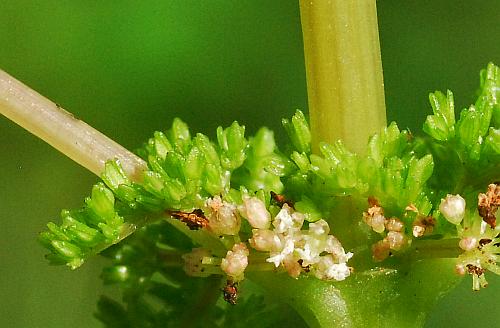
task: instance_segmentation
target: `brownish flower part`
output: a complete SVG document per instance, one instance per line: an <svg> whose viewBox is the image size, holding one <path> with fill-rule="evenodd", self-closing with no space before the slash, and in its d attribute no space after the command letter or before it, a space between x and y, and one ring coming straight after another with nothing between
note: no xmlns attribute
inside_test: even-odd
<svg viewBox="0 0 500 328"><path fill-rule="evenodd" d="M490 184L486 193L480 193L478 196L478 211L484 222L491 226L490 227L494 229L496 226L496 213L500 205L500 185L494 184Z"/></svg>
<svg viewBox="0 0 500 328"><path fill-rule="evenodd" d="M304 266L303 264L303 260L299 258L298 263L301 267L304 272L309 273L311 270L311 265Z"/></svg>
<svg viewBox="0 0 500 328"><path fill-rule="evenodd" d="M390 244L387 240L383 239L385 240L381 240L376 243L372 245L372 254L374 261L380 262L384 260L389 257L391 253L390 250Z"/></svg>
<svg viewBox="0 0 500 328"><path fill-rule="evenodd" d="M479 242L479 247L482 248L483 246L488 244L492 242L492 239L486 238L485 239L481 239Z"/></svg>
<svg viewBox="0 0 500 328"><path fill-rule="evenodd" d="M436 219L431 216L424 217L422 216L418 216L416 220L413 222L412 227L413 225L412 232L414 237L422 237L423 235L432 233L433 230L436 223Z"/></svg>
<svg viewBox="0 0 500 328"><path fill-rule="evenodd" d="M294 202L290 200L287 200L284 195L278 194L273 191L270 191L270 193L271 197L274 201L279 207L283 207L284 204L287 204L290 208L294 209Z"/></svg>
<svg viewBox="0 0 500 328"><path fill-rule="evenodd" d="M404 223L400 220L397 218L394 217L387 220L386 219L385 226L388 231L401 232L404 230Z"/></svg>
<svg viewBox="0 0 500 328"><path fill-rule="evenodd" d="M408 205L405 209L405 211L409 211L413 212L418 213L418 210L414 204L412 204Z"/></svg>
<svg viewBox="0 0 500 328"><path fill-rule="evenodd" d="M227 280L226 284L222 290L223 294L223 297L225 301L234 306L237 302L238 296L238 283L231 280Z"/></svg>
<svg viewBox="0 0 500 328"><path fill-rule="evenodd" d="M469 263L466 267L469 274L474 274L478 276L478 277L482 275L486 270L480 267L470 264Z"/></svg>
<svg viewBox="0 0 500 328"><path fill-rule="evenodd" d="M380 207L378 200L370 196L368 199L369 206L370 206L366 212L363 212L363 218L366 224L370 226L374 231L378 233L382 233L385 229L386 218L382 215L384 214L382 207Z"/></svg>
<svg viewBox="0 0 500 328"><path fill-rule="evenodd" d="M196 209L191 212L175 211L167 211L167 213L174 218L179 220L184 223L188 226L190 230L197 230L201 228L206 228L208 224L208 221L201 209Z"/></svg>
<svg viewBox="0 0 500 328"><path fill-rule="evenodd" d="M455 267L455 272L459 275L464 276L466 272L465 267L461 264L457 264Z"/></svg>
<svg viewBox="0 0 500 328"><path fill-rule="evenodd" d="M397 251L402 249L405 245L407 245L408 241L406 237L402 232L390 231L389 231L387 235L384 239L384 241L388 242L389 244L390 249L395 250Z"/></svg>
<svg viewBox="0 0 500 328"><path fill-rule="evenodd" d="M368 203L370 207L380 207L380 205L378 201L375 197L371 196L369 196L368 199Z"/></svg>

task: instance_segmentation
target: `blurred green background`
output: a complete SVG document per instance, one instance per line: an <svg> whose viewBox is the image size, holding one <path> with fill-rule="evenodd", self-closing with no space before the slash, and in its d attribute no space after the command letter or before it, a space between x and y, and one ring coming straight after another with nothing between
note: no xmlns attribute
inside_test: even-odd
<svg viewBox="0 0 500 328"><path fill-rule="evenodd" d="M252 133L263 124L277 131L278 140L284 140L279 120L284 116L290 116L296 108L307 109L307 100L298 2L289 0L226 0L110 1L0 0L0 67L130 149L138 147L154 130L165 129L176 115L183 118L194 131L201 131L213 136L216 126L238 120ZM95 259L74 273L63 267L49 267L43 258L44 251L36 242L37 234L49 220L57 220L61 208L79 207L97 178L1 116L0 121L0 327L101 327L92 316L97 298L103 289L98 277L103 260ZM417 132L430 109L426 99L429 91L451 89L460 108L472 102L478 83L478 72L489 60L500 64L500 1L456 1L379 0L378 5L388 118ZM428 327L452 326L457 327L485 326L498 327L500 279L489 274L490 288L473 294L469 278L441 301L429 318Z"/></svg>

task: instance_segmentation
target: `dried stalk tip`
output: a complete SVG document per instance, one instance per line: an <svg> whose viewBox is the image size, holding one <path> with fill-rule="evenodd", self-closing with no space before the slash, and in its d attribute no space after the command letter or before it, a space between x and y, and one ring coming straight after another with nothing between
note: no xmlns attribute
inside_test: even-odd
<svg viewBox="0 0 500 328"><path fill-rule="evenodd" d="M196 209L191 212L175 211L166 211L172 217L179 220L184 223L188 226L190 230L197 230L201 228L206 228L208 224L208 221L201 209Z"/></svg>
<svg viewBox="0 0 500 328"><path fill-rule="evenodd" d="M413 236L417 238L423 236L427 234L431 234L433 232L436 221L432 216L422 217L424 216L418 216L416 220L413 222L412 226L412 230Z"/></svg>
<svg viewBox="0 0 500 328"><path fill-rule="evenodd" d="M490 184L486 193L480 193L478 196L478 211L484 222L486 222L493 230L496 226L496 213L500 205L500 185L494 184Z"/></svg>
<svg viewBox="0 0 500 328"><path fill-rule="evenodd" d="M238 283L231 280L227 280L227 281L223 289L222 288L223 296L224 300L228 303L232 305L236 305L238 297Z"/></svg>
<svg viewBox="0 0 500 328"><path fill-rule="evenodd" d="M294 202L290 200L286 199L284 195L278 194L273 191L270 192L271 198L279 207L283 207L284 204L287 204L289 207L294 208Z"/></svg>
<svg viewBox="0 0 500 328"><path fill-rule="evenodd" d="M384 232L386 219L383 214L385 213L382 208L376 199L371 196L368 200L369 206L370 206L366 212L363 212L363 218L365 223L372 228L375 232L380 233Z"/></svg>

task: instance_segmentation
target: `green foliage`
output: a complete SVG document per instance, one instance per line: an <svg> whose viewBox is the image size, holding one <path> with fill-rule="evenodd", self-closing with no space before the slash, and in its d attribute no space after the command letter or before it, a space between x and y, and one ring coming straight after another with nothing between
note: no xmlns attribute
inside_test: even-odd
<svg viewBox="0 0 500 328"><path fill-rule="evenodd" d="M122 218L115 209L115 199L112 192L102 183L97 183L92 190L92 196L85 200L86 205L83 209L71 211L63 210L61 214L62 224L58 226L51 222L47 225L48 231L40 233L40 240L44 246L48 248L52 253L48 255L48 259L55 264L60 264L65 263L73 269L79 267L83 262L86 257L95 254L96 250L102 249L106 245L110 245L115 243L120 240L121 234L126 230L127 226Z"/></svg>
<svg viewBox="0 0 500 328"><path fill-rule="evenodd" d="M263 299L255 285L245 282L240 287L244 292L237 305L229 305L222 300L221 290L225 281L222 277L200 278L187 278L182 269L178 267L179 255L188 252L193 246L192 242L185 236L166 222L149 225L139 230L124 243L111 247L103 254L111 260L112 265L104 269L102 276L105 284L118 284L123 292L123 299L121 303L105 296L101 297L96 315L107 327L127 327L131 328L154 327L245 327L250 323L260 327L273 327L277 324L287 322L293 323L294 327L303 326L302 320L286 305L273 304Z"/></svg>
<svg viewBox="0 0 500 328"><path fill-rule="evenodd" d="M53 223L48 224L49 230L41 233L40 238L44 246L50 250L48 257L53 263L61 264L65 263L74 269L80 266L86 258L97 253L118 242L146 223L164 217L166 210L184 210L189 211L202 206L209 197L217 195L228 195L241 201L240 188L251 193L261 190L280 192L283 188L280 178L290 170L291 163L282 155L277 152L273 134L270 130L263 128L250 141L245 138L245 128L236 122L226 129L219 127L217 131L218 144L214 144L204 134L197 134L193 139L186 124L177 118L166 133L156 132L138 152L148 163L148 170L144 172L142 183L135 183L130 181L117 161L110 161L106 163L102 178L105 184L99 183L94 186L91 197L86 199L84 209L74 211L62 211L63 223L59 226Z"/></svg>
<svg viewBox="0 0 500 328"><path fill-rule="evenodd" d="M363 222L363 212L367 210L369 198L383 209L386 218L397 217L404 226L399 232L407 244L390 252L399 256L390 259L388 265L414 272L414 258L418 241L448 241L461 236L456 226L439 215L440 200L448 193L463 194L467 201L477 202L477 196L489 183L500 180L500 108L498 101L500 87L499 68L490 63L481 74L481 89L474 105L461 111L456 120L453 95L450 90L445 94L438 91L429 96L433 114L427 117L423 129L428 137L416 137L392 123L370 138L364 158L350 151L340 140L331 144L320 143L319 154L311 154L311 134L304 114L298 110L291 119L282 122L292 144L283 153L277 149L272 130L261 128L253 137L245 138L245 128L236 122L226 129L218 127L216 144L202 133L192 137L185 123L178 119L174 120L172 128L164 133L157 131L138 153L149 163L140 183L130 182L117 161L107 162L102 178L104 182L95 185L82 210L62 211L62 224L48 223L48 230L40 235L41 242L52 252L47 256L53 263L66 264L72 268L80 266L86 258L103 250L112 263L103 273L105 283L119 285L123 291L123 303L103 297L97 315L108 327L152 327L188 325L197 326L199 322L193 322L193 312L205 326L238 326L238 315L260 326L272 326L276 320L297 316L297 312L282 304L271 307L262 297L280 291L264 283L267 293L245 280L241 285L246 294L234 309L221 301L220 292L225 282L219 271L207 278L187 278L181 267L183 263L181 256L195 247L202 246L221 258L237 242L247 240L252 228L244 221L239 235L229 238L216 236L208 231L191 231L183 224L170 219L159 221L175 210L189 212L206 206L208 198L217 196L238 207L249 194L261 199L274 215L280 209L269 199L272 191L293 202L296 210L304 213L306 221L314 222L325 218L344 244L359 251L354 260L362 271L356 279L366 280L370 295L376 293L378 285L371 286L370 270L376 267L368 251L376 241L389 235L382 229L375 234ZM328 302L313 304L292 297L290 288L287 300L308 323L329 320L332 316ZM419 235L410 231L415 225L422 224L422 218L433 219L432 228ZM435 300L441 291L425 286ZM352 291L342 301L351 301L359 296ZM312 283L302 278L298 286L305 289ZM449 288L455 280L447 277L442 289ZM388 282L391 291L398 289L393 280ZM134 235L122 243L114 245L135 231ZM306 291L298 291L300 295L312 296ZM471 214L477 206L468 207Z"/></svg>

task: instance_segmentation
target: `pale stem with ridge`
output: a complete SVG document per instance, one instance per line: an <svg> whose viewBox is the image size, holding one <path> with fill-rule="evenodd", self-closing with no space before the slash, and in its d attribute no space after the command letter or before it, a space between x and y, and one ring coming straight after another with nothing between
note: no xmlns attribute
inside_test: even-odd
<svg viewBox="0 0 500 328"><path fill-rule="evenodd" d="M338 0L300 0L300 9L303 35L310 119L313 151L317 153L319 142L333 143L339 139L352 151L363 155L369 137L387 125L386 120L383 77L378 32L376 0L358 0L354 1Z"/></svg>
<svg viewBox="0 0 500 328"><path fill-rule="evenodd" d="M134 181L140 181L142 177L142 172L147 168L147 164L140 158L103 134L77 118L57 105L0 69L0 113L16 123L28 131L46 142L76 162L98 176L103 172L106 161L118 158L126 174Z"/></svg>

